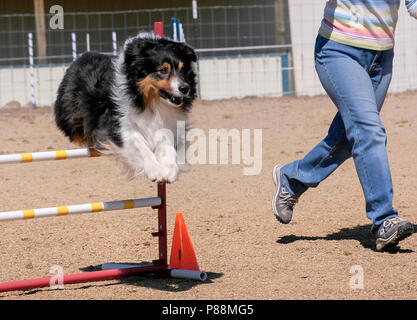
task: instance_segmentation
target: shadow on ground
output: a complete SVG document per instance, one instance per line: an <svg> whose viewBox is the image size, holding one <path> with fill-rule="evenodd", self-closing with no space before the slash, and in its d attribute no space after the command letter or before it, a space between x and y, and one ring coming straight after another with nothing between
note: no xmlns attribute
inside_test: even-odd
<svg viewBox="0 0 417 320"><path fill-rule="evenodd" d="M375 239L370 230L372 225L369 224L365 225L359 225L354 227L348 228L342 228L337 232L329 234L325 236L301 236L292 234L281 237L276 242L280 244L289 244L298 241L307 241L326 240L330 241L347 240L356 240L365 248L377 252L375 246ZM382 251L394 254L399 253L412 253L413 251L409 249L402 249L398 246L395 247L384 251ZM414 232L417 233L417 225L414 225Z"/></svg>
<svg viewBox="0 0 417 320"><path fill-rule="evenodd" d="M121 284L126 284L135 286L142 287L150 288L163 291L174 292L179 292L186 291L196 286L209 284L214 282L212 280L222 277L223 273L206 272L207 274L207 279L204 281L186 279L172 278L156 273L155 274L151 273L145 275L133 276L128 277L119 279L118 278L119 282L112 285ZM96 266L92 266L80 269L82 271L86 272L93 271L97 271L101 270L101 265ZM126 262L122 262L122 264L126 264L138 266L146 266L151 264L149 262L135 263Z"/></svg>

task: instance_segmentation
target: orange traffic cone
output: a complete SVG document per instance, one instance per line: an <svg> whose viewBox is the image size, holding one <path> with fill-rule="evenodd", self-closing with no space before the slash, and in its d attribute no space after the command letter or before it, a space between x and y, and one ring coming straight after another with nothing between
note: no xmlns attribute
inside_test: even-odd
<svg viewBox="0 0 417 320"><path fill-rule="evenodd" d="M172 269L176 269L191 270L200 271L199 267L189 234L188 232L181 212L178 212L176 215L173 238L171 250L170 263L169 267Z"/></svg>

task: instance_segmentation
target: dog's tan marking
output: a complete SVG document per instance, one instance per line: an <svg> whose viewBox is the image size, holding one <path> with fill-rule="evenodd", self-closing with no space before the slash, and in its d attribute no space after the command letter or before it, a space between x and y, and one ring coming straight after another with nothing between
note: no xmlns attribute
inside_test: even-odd
<svg viewBox="0 0 417 320"><path fill-rule="evenodd" d="M181 72L182 67L183 69L184 64L185 63L181 62L178 64L178 68Z"/></svg>
<svg viewBox="0 0 417 320"><path fill-rule="evenodd" d="M158 91L156 85L156 80L150 75L149 75L142 79L141 79L137 82L138 88L143 95L144 99L145 107L148 107L152 102L154 100L159 98Z"/></svg>
<svg viewBox="0 0 417 320"><path fill-rule="evenodd" d="M87 142L85 138L78 136L75 136L71 137L71 142L72 142L82 147L86 147L88 143Z"/></svg>
<svg viewBox="0 0 417 320"><path fill-rule="evenodd" d="M173 81L174 77L169 78L171 79L165 80L165 79L157 81L156 83L156 87L159 89L161 89L169 93L171 93L171 82Z"/></svg>
<svg viewBox="0 0 417 320"><path fill-rule="evenodd" d="M160 98L159 94L159 90L163 90L172 95L172 87L171 85L172 81L176 80L176 77L172 76L167 79L157 79L151 75L146 76L148 77L141 79L137 82L138 88L144 97L145 107L149 106L153 101ZM168 63L164 63L162 66L167 65L167 68L171 68Z"/></svg>
<svg viewBox="0 0 417 320"><path fill-rule="evenodd" d="M164 62L166 63L163 63L161 67L157 70L161 71L165 71L163 70L166 69L166 72L163 73L169 74L171 73L171 69L172 69L170 64L168 62Z"/></svg>

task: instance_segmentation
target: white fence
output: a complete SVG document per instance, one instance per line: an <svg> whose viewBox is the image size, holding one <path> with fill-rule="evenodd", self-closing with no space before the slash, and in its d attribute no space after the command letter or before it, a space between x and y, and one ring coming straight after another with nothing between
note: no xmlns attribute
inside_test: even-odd
<svg viewBox="0 0 417 320"><path fill-rule="evenodd" d="M282 62L280 56L265 56L261 57L237 58L203 59L199 61L200 83L200 95L201 99L206 100L236 98L242 98L248 96L282 96L283 92L282 75Z"/></svg>
<svg viewBox="0 0 417 320"><path fill-rule="evenodd" d="M9 103L18 104L23 107L31 106L31 97L30 74L29 68L18 67L14 68L0 68L0 108ZM37 106L51 106L55 100L57 91L59 84L62 79L66 69L66 66L44 66L44 67L35 67L35 98Z"/></svg>
<svg viewBox="0 0 417 320"><path fill-rule="evenodd" d="M267 19L265 13L272 11L273 6L252 6L239 8L219 7L209 7L201 9L200 14L208 14L209 20L187 20L184 16L184 24L188 33L185 38L193 40L195 44L204 45L213 42L209 54L201 48L199 61L200 79L200 97L204 100L238 98L249 96L281 96L285 94L306 95L315 95L324 93L314 67L314 44L322 18L325 4L324 0L290 0L288 4L288 13L284 18L288 25L285 34L291 34L291 39L286 39L287 44L276 45L276 40L268 32L275 28L274 14ZM400 92L417 89L417 21L410 17L402 1L396 33L396 42L393 79L389 92ZM0 69L0 108L13 101L22 106L31 106L29 67L13 67L3 65ZM58 86L68 64L48 64L43 66L35 65L35 96L37 106L51 106L54 102ZM228 22L227 12L242 12L240 18L232 24ZM17 59L27 65L30 58L20 57L9 57L2 60L9 61ZM251 29L246 30L242 18L248 15ZM232 50L243 48L241 43L244 39L251 49L247 50ZM27 41L24 33L22 46L26 46ZM211 29L209 38L201 38ZM213 25L214 17L220 21ZM70 49L61 53L69 55ZM214 42L223 38L224 43ZM182 10L188 14L189 10ZM258 38L263 41L257 43ZM134 13L139 16L141 12ZM117 38L123 40L122 36ZM82 46L80 52L84 51Z"/></svg>
<svg viewBox="0 0 417 320"><path fill-rule="evenodd" d="M260 57L247 57L203 59L199 61L200 97L205 100L237 98L242 98L248 96L283 96L283 73L281 56L262 56ZM31 106L31 93L29 68L2 68L0 72L0 108L11 102L24 107ZM55 100L58 87L66 70L66 66L35 67L35 98L37 106L52 106Z"/></svg>

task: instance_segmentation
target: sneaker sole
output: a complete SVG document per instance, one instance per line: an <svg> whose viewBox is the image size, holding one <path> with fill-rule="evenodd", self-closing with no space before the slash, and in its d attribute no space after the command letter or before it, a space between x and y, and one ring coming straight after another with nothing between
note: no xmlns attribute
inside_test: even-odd
<svg viewBox="0 0 417 320"><path fill-rule="evenodd" d="M283 166L281 165L277 165L273 168L272 173L272 175L273 181L276 187L276 191L274 196L272 200L272 208L275 216L278 221L284 224L287 224L291 221L283 221L280 217L277 211L276 206L276 201L279 193L280 187L280 182L279 178L277 181L277 172L280 176L280 171Z"/></svg>
<svg viewBox="0 0 417 320"><path fill-rule="evenodd" d="M396 247L399 243L401 241L412 235L414 232L414 228L412 224L408 223L404 225L399 227L396 233L393 234L389 239L385 240L383 240L377 239L376 244L376 251L380 251Z"/></svg>

